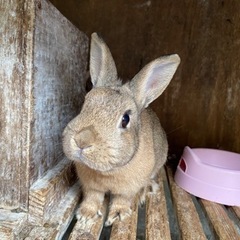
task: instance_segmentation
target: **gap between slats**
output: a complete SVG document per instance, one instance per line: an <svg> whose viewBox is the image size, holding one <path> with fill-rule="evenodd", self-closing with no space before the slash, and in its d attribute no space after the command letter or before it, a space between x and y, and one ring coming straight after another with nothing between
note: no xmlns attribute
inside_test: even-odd
<svg viewBox="0 0 240 240"><path fill-rule="evenodd" d="M146 203L143 207L139 207L136 200L133 209L133 213L130 218L123 222L115 222L112 227L104 227L102 230L104 219L95 223L96 226L91 229L91 233L94 233L95 239L106 240L110 239L143 240L143 239L150 240L173 239L171 240L186 239L212 239L210 240L221 239L240 239L239 217L240 211L240 207L228 207L196 198L179 187L174 182L172 170L169 167L160 169L159 182L160 188L156 194L149 192L146 198ZM81 230L76 222L70 240L81 239L88 239L83 237L83 233L86 234L90 229Z"/></svg>

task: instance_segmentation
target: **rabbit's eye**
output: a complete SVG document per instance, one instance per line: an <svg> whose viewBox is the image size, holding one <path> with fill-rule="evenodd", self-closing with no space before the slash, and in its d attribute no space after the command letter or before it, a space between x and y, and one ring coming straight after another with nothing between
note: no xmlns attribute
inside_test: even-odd
<svg viewBox="0 0 240 240"><path fill-rule="evenodd" d="M122 118L122 128L126 128L130 120L129 114L127 113L125 113Z"/></svg>

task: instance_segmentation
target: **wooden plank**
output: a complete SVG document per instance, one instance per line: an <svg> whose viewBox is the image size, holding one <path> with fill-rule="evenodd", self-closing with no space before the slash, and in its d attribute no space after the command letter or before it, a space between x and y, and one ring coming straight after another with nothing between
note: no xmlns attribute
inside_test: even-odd
<svg viewBox="0 0 240 240"><path fill-rule="evenodd" d="M34 1L17 1L19 0L8 1L0 0L0 20L1 24L0 55L0 147L1 151L0 156L0 208L6 208L15 209L21 207L26 209L28 201L28 190L29 182L27 169L29 168L28 160L29 138L28 132L30 123L30 117L29 108L31 100L29 98L31 86L31 81L33 72L32 65L32 58L34 9Z"/></svg>
<svg viewBox="0 0 240 240"><path fill-rule="evenodd" d="M34 39L33 54L34 73L32 83L32 103L31 107L32 115L32 119L30 131L31 137L29 152L31 161L30 176L30 185L43 176L47 171L55 166L63 158L62 145L62 133L64 128L70 120L78 114L85 95L85 84L87 79L88 49L88 38L68 20L47 0L34 1L35 5Z"/></svg>
<svg viewBox="0 0 240 240"><path fill-rule="evenodd" d="M67 123L79 112L85 93L85 85L87 78L88 38L82 33L69 21L47 0L35 0L21 1L17 0L7 1L0 0L1 39L0 58L0 146L1 150L0 159L0 208L16 209L20 208L28 212L28 201L29 187L62 159L62 132Z"/></svg>
<svg viewBox="0 0 240 240"><path fill-rule="evenodd" d="M103 214L102 218L100 218L93 223L88 224L84 224L79 221L76 223L69 238L69 240L94 240L99 239L103 226L105 220L107 207L108 202L106 201L105 200L101 210L101 211Z"/></svg>
<svg viewBox="0 0 240 240"><path fill-rule="evenodd" d="M226 207L227 212L229 216L233 222L235 226L235 227L239 234L240 234L240 207L238 206L232 206L230 207Z"/></svg>
<svg viewBox="0 0 240 240"><path fill-rule="evenodd" d="M39 226L35 226L30 232L28 236L23 239L26 240L37 240L41 239L52 240L56 240L58 230L54 227L49 227Z"/></svg>
<svg viewBox="0 0 240 240"><path fill-rule="evenodd" d="M37 240L39 236L45 236L44 240L45 239L62 239L74 217L75 210L79 202L80 195L80 188L79 183L75 183L65 195L60 203L57 204L51 213L51 218L50 216L44 223L39 226L34 225L29 222L24 224L24 228L19 235L19 239L35 239ZM10 239L15 239L13 238L7 238Z"/></svg>
<svg viewBox="0 0 240 240"><path fill-rule="evenodd" d="M138 212L138 203L137 199L136 199L133 205L132 211L132 215L128 218L127 218L122 221L118 221L113 223L110 238L112 240L118 239L119 240L129 240L136 239L137 226Z"/></svg>
<svg viewBox="0 0 240 240"><path fill-rule="evenodd" d="M159 180L159 190L155 193L151 193L151 192L147 194L146 205L146 239L149 240L155 239L164 240L170 240L171 238L169 222L165 195L163 182L166 176L165 175L165 170L163 167L160 171Z"/></svg>
<svg viewBox="0 0 240 240"><path fill-rule="evenodd" d="M26 224L27 222L27 214L25 213L14 213L10 211L6 210L0 209L0 232L1 240L6 240L15 239L20 233Z"/></svg>
<svg viewBox="0 0 240 240"><path fill-rule="evenodd" d="M56 239L62 239L62 237L66 231L72 220L74 216L77 205L78 206L81 194L80 193L80 185L81 184L77 183L75 185L71 187L69 191L68 191L58 206L58 203L50 215L52 215L48 222L50 226L55 226L58 231L57 236L56 234Z"/></svg>
<svg viewBox="0 0 240 240"><path fill-rule="evenodd" d="M193 202L191 198L190 194L189 194L178 186L176 184L173 179L172 170L169 168L167 168L167 171L170 185L172 193L173 202L176 209L179 225L181 233L181 238L186 240L193 239L198 239L205 240L207 239L204 232L197 212Z"/></svg>
<svg viewBox="0 0 240 240"><path fill-rule="evenodd" d="M29 200L29 207L30 221L33 223L44 224L55 211L56 208L60 203L69 189L75 179L72 173L72 163L65 158L60 162L53 169L49 170L45 176L34 183L30 189Z"/></svg>
<svg viewBox="0 0 240 240"><path fill-rule="evenodd" d="M204 206L205 210L217 236L221 239L225 239L238 240L240 239L240 233L238 233L233 222L229 217L226 212L223 205L222 205L202 199L201 201L203 206Z"/></svg>
<svg viewBox="0 0 240 240"><path fill-rule="evenodd" d="M236 206L235 206L231 208L233 209L233 210L239 219L240 221L240 207Z"/></svg>

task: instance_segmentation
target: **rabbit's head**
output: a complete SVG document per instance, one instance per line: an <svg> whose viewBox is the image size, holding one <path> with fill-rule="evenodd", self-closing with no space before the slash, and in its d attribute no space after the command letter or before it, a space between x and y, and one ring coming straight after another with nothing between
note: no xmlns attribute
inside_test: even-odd
<svg viewBox="0 0 240 240"><path fill-rule="evenodd" d="M107 46L101 38L94 32L91 39L90 62L90 72L93 89L87 94L80 114L71 121L64 130L63 137L63 146L66 156L70 159L76 162L80 162L97 171L105 172L114 170L127 164L133 157L138 150L139 144L139 135L141 131L141 112L155 99L162 93L169 83L175 72L180 61L178 55L172 55L159 58L145 66L130 82L123 84L118 77L115 64L111 54Z"/></svg>

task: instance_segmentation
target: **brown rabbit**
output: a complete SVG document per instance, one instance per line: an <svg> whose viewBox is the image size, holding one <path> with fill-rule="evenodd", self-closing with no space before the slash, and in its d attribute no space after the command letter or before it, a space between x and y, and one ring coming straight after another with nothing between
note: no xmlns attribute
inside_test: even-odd
<svg viewBox="0 0 240 240"><path fill-rule="evenodd" d="M129 82L123 84L117 75L116 67L110 51L104 41L94 32L91 40L90 63L90 72L93 89L87 94L80 114L69 123L63 132L63 146L66 156L75 163L78 175L83 189L84 197L77 214L77 218L84 223L93 221L98 217L102 217L101 208L105 194L110 192L112 198L109 208L109 213L105 225L110 225L117 219L122 220L131 214L131 204L136 194L142 195L140 201L144 200L145 189L151 185L154 190L158 186L154 179L159 170L166 160L168 149L167 139L156 115L150 109L146 109L151 102L161 95L171 80L180 62L180 58L176 54L158 58L147 65Z"/></svg>

